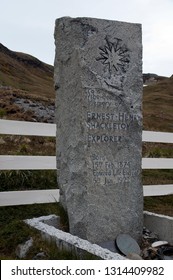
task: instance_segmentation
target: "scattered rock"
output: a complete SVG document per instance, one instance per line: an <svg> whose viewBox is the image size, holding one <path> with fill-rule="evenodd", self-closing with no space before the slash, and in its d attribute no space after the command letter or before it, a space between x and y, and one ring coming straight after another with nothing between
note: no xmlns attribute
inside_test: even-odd
<svg viewBox="0 0 173 280"><path fill-rule="evenodd" d="M4 145L6 143L1 137L0 140L0 145Z"/></svg>
<svg viewBox="0 0 173 280"><path fill-rule="evenodd" d="M150 243L153 242L158 241L158 235L157 234L152 232L144 227L143 230L143 237L144 239L149 241Z"/></svg>
<svg viewBox="0 0 173 280"><path fill-rule="evenodd" d="M103 242L99 244L101 247L106 248L109 250L113 252L122 253L129 259L136 260L173 260L173 244L168 244L168 242L166 241L160 241L157 235L146 228L144 227L143 231L143 235L142 242L139 247L135 240L128 235L127 234L123 234L119 235L120 239L120 241L117 237L115 241L111 241ZM136 251L135 253L136 247L138 251L139 252Z"/></svg>
<svg viewBox="0 0 173 280"><path fill-rule="evenodd" d="M142 254L141 254L143 259L148 260L159 259L158 256L157 249L150 247L149 248L145 248L142 252Z"/></svg>
<svg viewBox="0 0 173 280"><path fill-rule="evenodd" d="M144 260L173 260L173 248L172 244L168 244L168 242L166 241L160 241L157 235L154 233L145 228L143 230L142 250L142 251L141 255Z"/></svg>
<svg viewBox="0 0 173 280"><path fill-rule="evenodd" d="M46 259L47 258L47 254L44 252L40 252L36 254L33 258L33 260L37 260Z"/></svg>
<svg viewBox="0 0 173 280"><path fill-rule="evenodd" d="M29 250L33 245L33 239L32 237L23 244L19 244L16 249L16 253L15 251L17 257L20 259L21 259L25 258Z"/></svg>
<svg viewBox="0 0 173 280"><path fill-rule="evenodd" d="M153 248L158 247L165 245L169 244L168 243L167 241L157 241L151 244L153 245L151 245Z"/></svg>
<svg viewBox="0 0 173 280"><path fill-rule="evenodd" d="M15 98L13 102L17 105L25 111L23 112L30 111L34 114L35 121L40 122L45 122L54 123L54 120L55 106L51 104L44 104L40 102L36 101L32 101L27 99L21 98Z"/></svg>
<svg viewBox="0 0 173 280"><path fill-rule="evenodd" d="M31 139L27 137L23 137L25 138L21 139L20 143L28 144L31 143Z"/></svg>
<svg viewBox="0 0 173 280"><path fill-rule="evenodd" d="M146 260L149 259L149 253L148 248L144 248L146 249L143 249L142 254L142 258Z"/></svg>

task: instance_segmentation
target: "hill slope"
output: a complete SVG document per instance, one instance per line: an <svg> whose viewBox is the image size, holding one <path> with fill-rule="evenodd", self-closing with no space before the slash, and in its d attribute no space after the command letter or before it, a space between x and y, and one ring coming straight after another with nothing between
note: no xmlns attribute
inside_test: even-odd
<svg viewBox="0 0 173 280"><path fill-rule="evenodd" d="M148 86L144 87L143 100L143 129L146 130L162 131L169 132L173 132L173 76L169 78L163 78L159 81Z"/></svg>
<svg viewBox="0 0 173 280"><path fill-rule="evenodd" d="M7 48L0 43L0 63L1 67L0 72L0 86L10 86L15 89L18 89L24 91L29 94L33 94L42 97L54 98L53 77L53 66L44 63L34 57L27 54L12 51Z"/></svg>
<svg viewBox="0 0 173 280"><path fill-rule="evenodd" d="M49 121L53 122L53 107L50 108L50 113L51 117L46 118L46 114L48 105L54 106L54 101L55 97L53 77L53 66L44 63L34 57L27 54L12 51L0 44L0 106L3 110L0 113L0 117L5 117L9 119L15 119L33 121ZM149 130L173 132L173 75L171 78L161 77L155 74L143 74L144 83L149 86L144 87L143 100L143 129ZM25 99L27 100L28 106L26 106ZM37 115L43 113L41 117Z"/></svg>

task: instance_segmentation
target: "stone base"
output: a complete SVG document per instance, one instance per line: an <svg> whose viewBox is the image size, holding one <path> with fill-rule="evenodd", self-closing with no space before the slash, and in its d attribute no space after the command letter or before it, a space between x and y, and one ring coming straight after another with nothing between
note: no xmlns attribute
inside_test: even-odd
<svg viewBox="0 0 173 280"><path fill-rule="evenodd" d="M98 259L109 260L125 260L126 258L117 253L112 252L107 249L100 247L99 245L93 244L86 240L80 238L71 234L58 229L60 220L58 219L60 218L55 215L51 215L47 216L43 216L38 218L29 219L25 220L26 223L31 226L39 230L44 238L55 241L58 248L62 250L64 250L63 249L75 254L80 259L85 259L86 254L88 253L96 257L98 257Z"/></svg>
<svg viewBox="0 0 173 280"><path fill-rule="evenodd" d="M173 243L173 217L157 214L146 211L144 211L144 223L145 227L149 229L151 231L157 234L160 239L161 240L165 240L169 242L169 243Z"/></svg>
<svg viewBox="0 0 173 280"><path fill-rule="evenodd" d="M66 250L76 255L80 259L85 259L86 253L88 253L100 259L107 260L126 260L128 259L118 253L111 251L96 244L92 244L92 243L86 240L80 238L69 233L63 231L59 229L60 225L60 217L53 215L43 216L36 218L24 220L27 224L39 230L44 238L55 241L58 248L62 250ZM173 217L166 216L144 211L144 226L158 235L161 240L165 240L173 244ZM108 246L105 247L109 248Z"/></svg>

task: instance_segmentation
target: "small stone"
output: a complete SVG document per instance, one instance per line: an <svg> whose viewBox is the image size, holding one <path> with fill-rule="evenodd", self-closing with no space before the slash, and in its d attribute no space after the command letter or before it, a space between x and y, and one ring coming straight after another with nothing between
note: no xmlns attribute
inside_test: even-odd
<svg viewBox="0 0 173 280"><path fill-rule="evenodd" d="M31 139L27 138L29 137L24 137L22 141L21 139L21 143L23 143L27 144L31 143Z"/></svg>
<svg viewBox="0 0 173 280"><path fill-rule="evenodd" d="M143 229L143 234L150 234L150 232L145 226Z"/></svg>
<svg viewBox="0 0 173 280"><path fill-rule="evenodd" d="M157 241L151 244L153 245L151 245L153 248L158 247L165 245L169 244L168 243L167 241Z"/></svg>
<svg viewBox="0 0 173 280"><path fill-rule="evenodd" d="M158 235L155 233L153 231L150 235L150 238L153 239L158 240Z"/></svg>
<svg viewBox="0 0 173 280"><path fill-rule="evenodd" d="M34 257L33 260L46 259L47 255L45 252L39 252L41 253L37 253Z"/></svg>
<svg viewBox="0 0 173 280"><path fill-rule="evenodd" d="M29 250L33 245L33 239L32 237L23 244L19 244L16 249L16 256L20 259L21 259L25 258Z"/></svg>
<svg viewBox="0 0 173 280"><path fill-rule="evenodd" d="M146 259L144 260L149 259L149 253L148 248L145 248L142 253L143 260L144 259Z"/></svg>
<svg viewBox="0 0 173 280"><path fill-rule="evenodd" d="M146 254L147 256L146 260L147 259L158 259L158 252L156 248L149 247L147 250L148 252ZM148 256L147 254L148 253Z"/></svg>
<svg viewBox="0 0 173 280"><path fill-rule="evenodd" d="M157 249L149 247L150 248L145 248L142 253L142 257L144 260L148 260L155 259L157 255Z"/></svg>
<svg viewBox="0 0 173 280"><path fill-rule="evenodd" d="M6 143L1 137L0 140L0 145L4 145Z"/></svg>
<svg viewBox="0 0 173 280"><path fill-rule="evenodd" d="M156 234L152 232L148 233L143 234L143 238L148 240L148 242L149 240L151 244L152 243L158 241L158 238L157 234Z"/></svg>

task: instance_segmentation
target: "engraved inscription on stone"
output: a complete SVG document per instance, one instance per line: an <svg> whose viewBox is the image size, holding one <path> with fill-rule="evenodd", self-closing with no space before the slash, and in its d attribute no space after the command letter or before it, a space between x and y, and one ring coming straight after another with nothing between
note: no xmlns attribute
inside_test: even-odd
<svg viewBox="0 0 173 280"><path fill-rule="evenodd" d="M130 182L133 176L140 176L140 169L134 169L131 161L107 161L106 157L101 157L100 155L94 154L91 156L91 160L93 165L93 179L95 183L99 183L103 185L108 185L112 183L117 184L121 183L125 184Z"/></svg>
<svg viewBox="0 0 173 280"><path fill-rule="evenodd" d="M134 120L138 120L138 115L134 114L128 114L121 112L114 113L110 113L100 112L101 113L93 112L87 112L87 126L91 131L91 129L108 130L108 131L113 130L126 130L130 129L130 125L132 124Z"/></svg>

